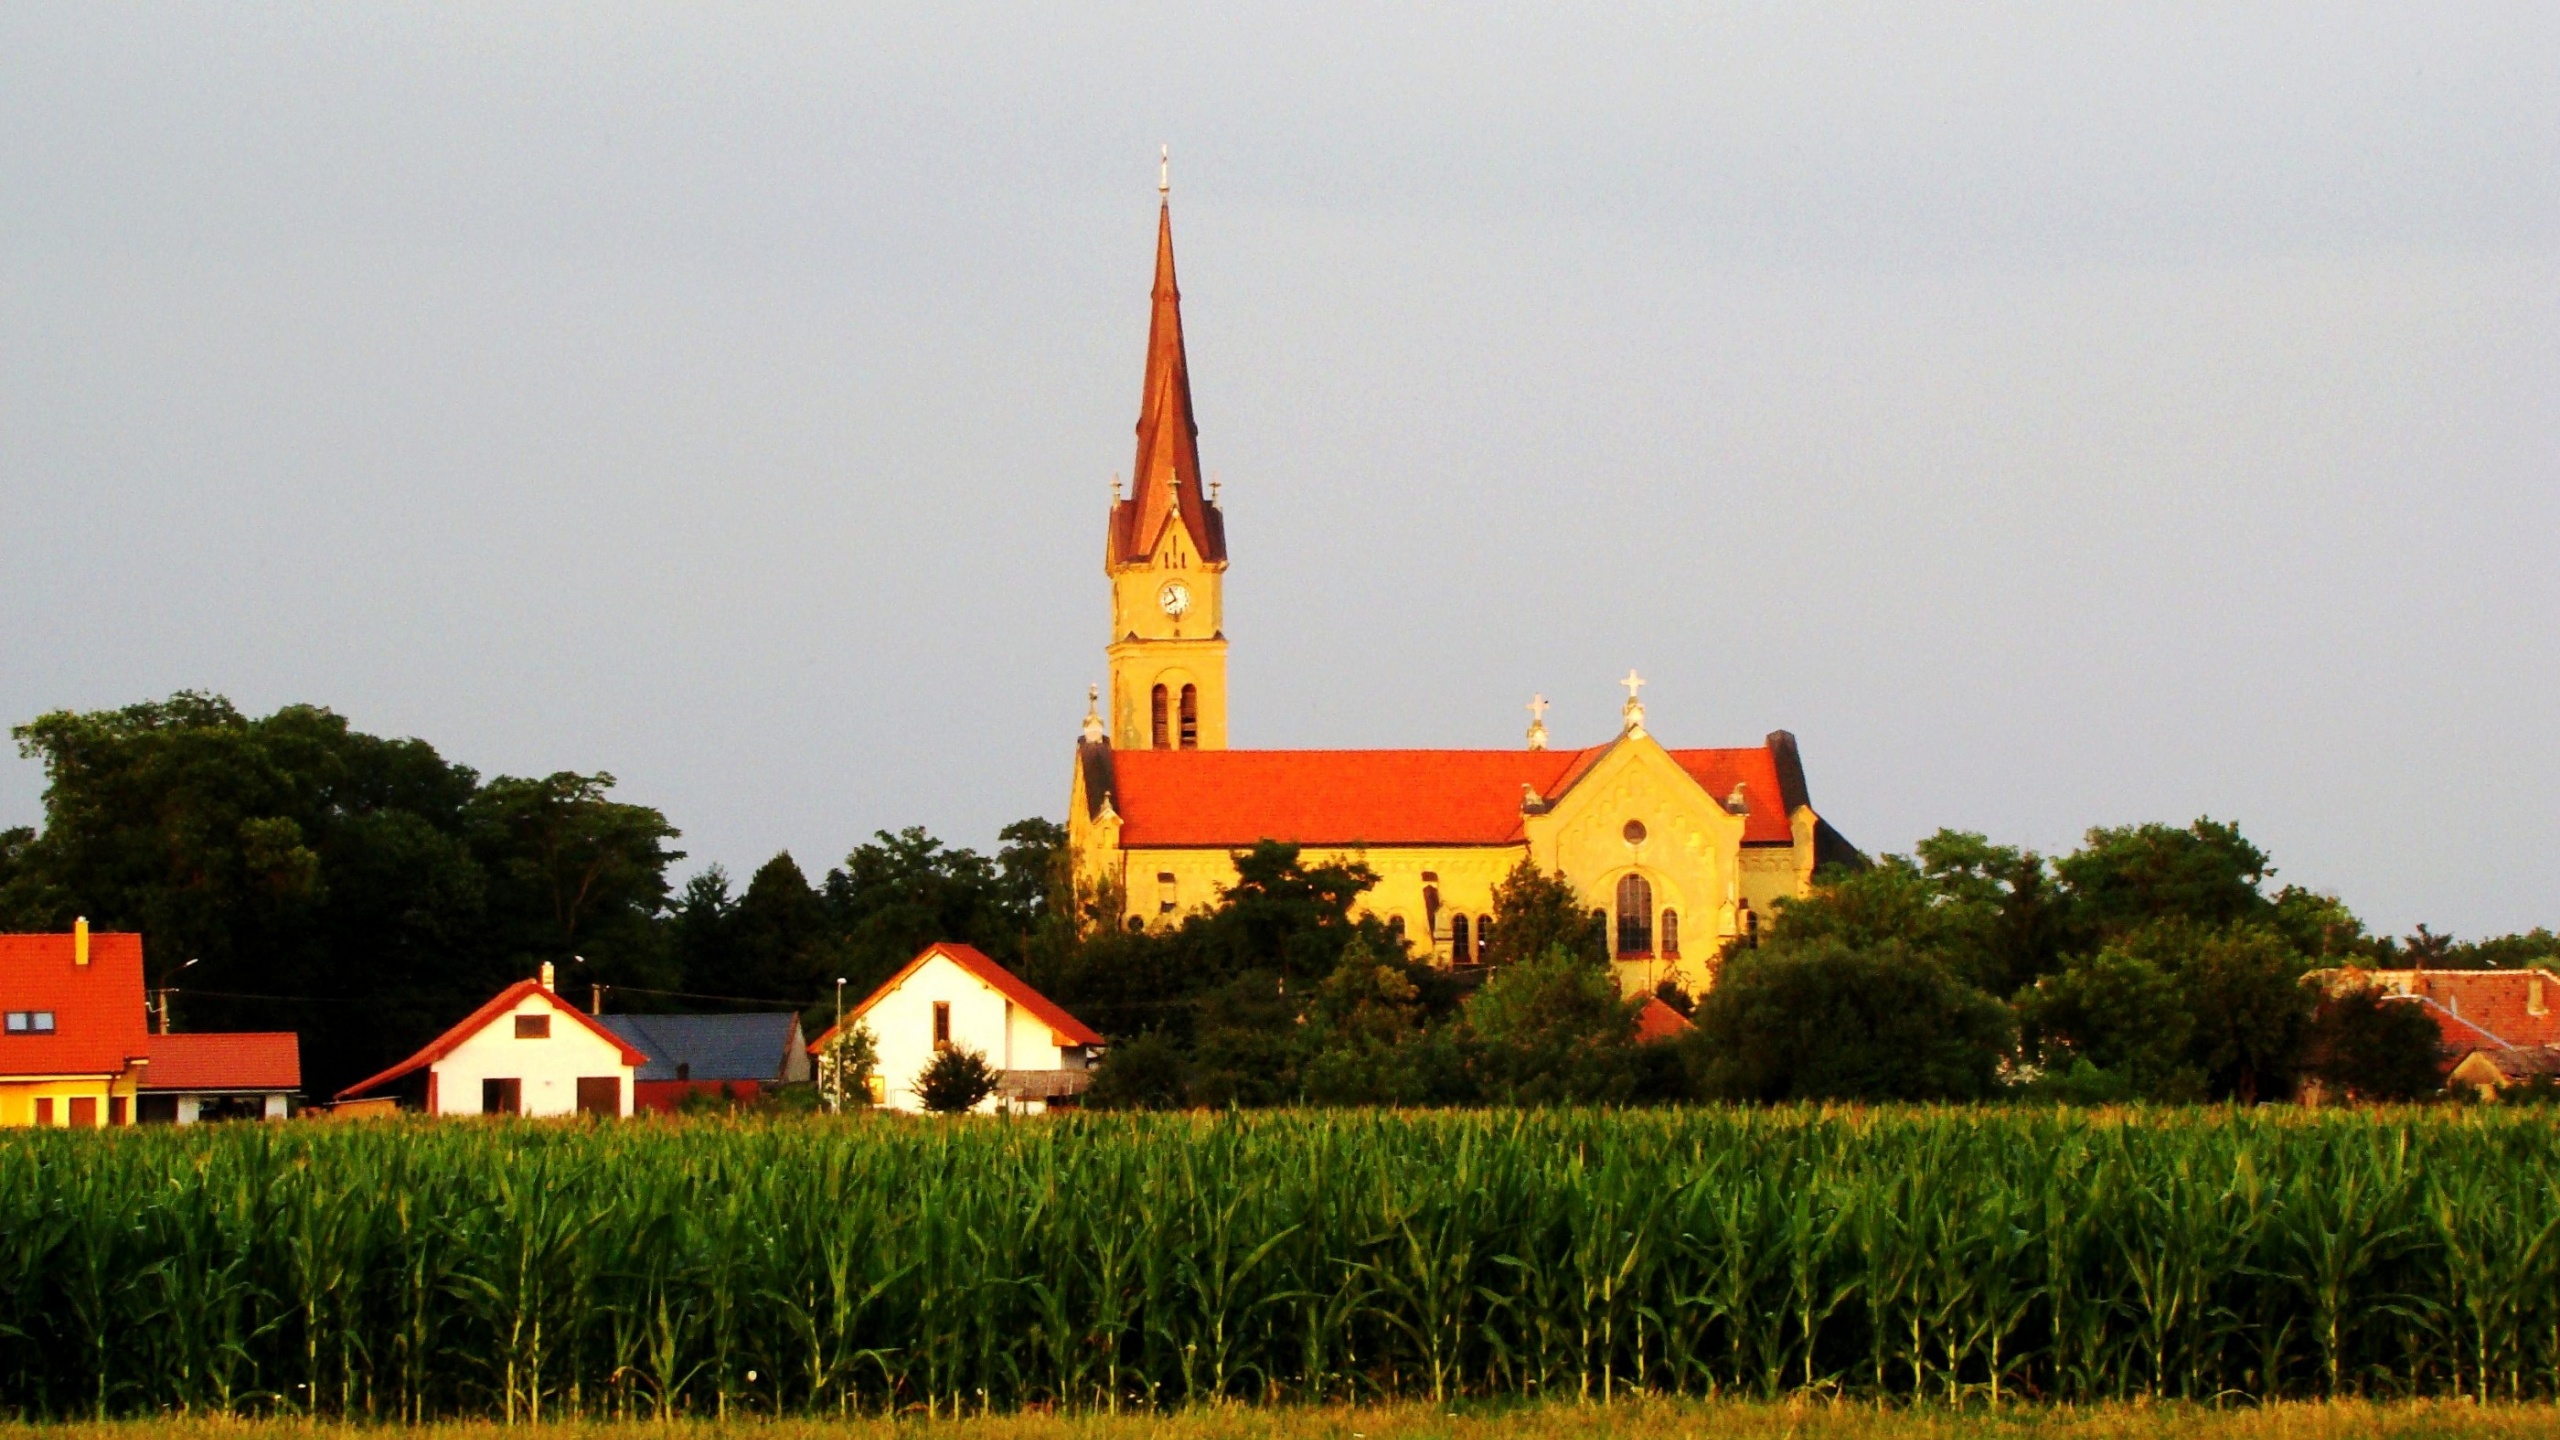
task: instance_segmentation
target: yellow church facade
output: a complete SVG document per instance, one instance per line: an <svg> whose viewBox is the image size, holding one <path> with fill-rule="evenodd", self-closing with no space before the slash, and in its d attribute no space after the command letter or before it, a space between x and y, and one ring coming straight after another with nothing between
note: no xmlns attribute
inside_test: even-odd
<svg viewBox="0 0 2560 1440"><path fill-rule="evenodd" d="M1380 877L1363 906L1443 965L1480 962L1497 886L1523 859L1564 876L1606 923L1621 982L1632 993L1671 979L1694 991L1711 983L1716 962L1731 945L1751 942L1776 901L1805 893L1818 867L1859 857L1811 806L1794 737L1775 731L1756 747L1669 749L1647 731L1638 678L1631 671L1619 734L1599 746L1551 749L1538 701L1523 746L1509 750L1237 750L1228 747L1223 585L1227 535L1214 491L1203 493L1167 203L1160 211L1152 317L1135 463L1125 499L1115 491L1104 547L1111 602L1107 703L1097 692L1077 748L1068 832L1080 885L1117 905L1124 923L1157 927L1214 904L1236 877L1235 854L1267 839L1298 845L1309 862L1358 861Z"/></svg>

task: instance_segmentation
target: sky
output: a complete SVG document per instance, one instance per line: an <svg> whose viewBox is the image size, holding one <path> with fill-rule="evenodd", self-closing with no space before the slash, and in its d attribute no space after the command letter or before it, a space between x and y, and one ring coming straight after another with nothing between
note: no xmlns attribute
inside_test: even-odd
<svg viewBox="0 0 2560 1440"><path fill-rule="evenodd" d="M0 29L0 721L212 690L257 713L309 701L492 774L602 770L684 830L682 873L790 852L815 873L876 831L914 826L982 848L1013 818L1063 815L1086 685L1104 677L1103 509L1133 455L1161 145L1166 145L1203 463L1224 482L1233 742L1245 747L1516 746L1537 692L1561 746L1607 739L1633 666L1657 737L1681 747L1799 736L1816 808L1871 853L1953 826L2057 854L2096 824L2236 820L2290 881L2339 895L2376 929L2483 935L2560 921L2560 7L2519 5L1872 6L162 6L17 0ZM41 769L0 755L0 827L41 821Z"/></svg>

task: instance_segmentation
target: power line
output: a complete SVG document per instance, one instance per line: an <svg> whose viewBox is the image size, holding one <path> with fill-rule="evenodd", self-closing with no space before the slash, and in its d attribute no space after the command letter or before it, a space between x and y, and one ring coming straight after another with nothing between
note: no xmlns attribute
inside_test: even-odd
<svg viewBox="0 0 2560 1440"><path fill-rule="evenodd" d="M608 993L629 993L678 998L773 1006L788 1006L794 1009L804 1009L821 1002L813 1001L798 1001L774 997L740 997L656 989L606 982L601 987Z"/></svg>

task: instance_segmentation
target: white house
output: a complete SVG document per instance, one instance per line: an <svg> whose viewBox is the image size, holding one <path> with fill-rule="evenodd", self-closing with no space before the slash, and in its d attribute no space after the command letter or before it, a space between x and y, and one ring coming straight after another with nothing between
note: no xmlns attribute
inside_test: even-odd
<svg viewBox="0 0 2560 1440"><path fill-rule="evenodd" d="M401 1107L438 1115L499 1114L533 1116L600 1115L626 1118L633 1113L636 1071L649 1057L554 993L552 965L545 963L540 978L511 986L404 1062L338 1093L340 1102L394 1097Z"/></svg>
<svg viewBox="0 0 2560 1440"><path fill-rule="evenodd" d="M973 946L939 942L926 948L843 1019L842 1026L868 1025L879 1053L872 1095L873 1103L909 1112L923 1109L915 1086L940 1052L956 1046L978 1051L1000 1076L1000 1088L979 1109L1016 1108L1044 1110L1071 1108L1085 1088L1103 1043L1102 1037ZM831 1082L826 1050L839 1031L832 1027L808 1046L818 1059L821 1089Z"/></svg>

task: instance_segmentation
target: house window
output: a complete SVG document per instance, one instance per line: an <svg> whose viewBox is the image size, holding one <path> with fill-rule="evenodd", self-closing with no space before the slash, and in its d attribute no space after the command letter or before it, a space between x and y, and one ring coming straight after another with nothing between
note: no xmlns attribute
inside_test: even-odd
<svg viewBox="0 0 2560 1440"><path fill-rule="evenodd" d="M1168 720L1168 691L1166 686L1160 683L1153 686L1151 700L1151 745L1158 750L1172 748L1172 738Z"/></svg>
<svg viewBox="0 0 2560 1440"><path fill-rule="evenodd" d="M1169 915L1175 912L1177 901L1177 881L1174 872L1159 872L1157 876L1159 907L1157 912L1161 915Z"/></svg>
<svg viewBox="0 0 2560 1440"><path fill-rule="evenodd" d="M51 1127L54 1122L54 1100L50 1097L37 1097L33 1103L33 1124L39 1127Z"/></svg>
<svg viewBox="0 0 2560 1440"><path fill-rule="evenodd" d="M5 1028L7 1034L53 1034L56 1028L56 1012L48 1011L11 1011L6 1013Z"/></svg>
<svg viewBox="0 0 2560 1440"><path fill-rule="evenodd" d="M951 1043L951 1006L949 1002L934 1002L932 1009L932 1038L935 1051L947 1050Z"/></svg>
<svg viewBox="0 0 2560 1440"><path fill-rule="evenodd" d="M621 1099L621 1079L617 1076L581 1077L576 1081L576 1109L579 1114L619 1118L622 1112Z"/></svg>
<svg viewBox="0 0 2560 1440"><path fill-rule="evenodd" d="M521 1115L521 1081L516 1078L491 1078L482 1080L480 1113L487 1115Z"/></svg>
<svg viewBox="0 0 2560 1440"><path fill-rule="evenodd" d="M1659 930L1661 954L1666 957L1677 957L1680 953L1679 922L1678 911L1666 907L1661 913Z"/></svg>
<svg viewBox="0 0 2560 1440"><path fill-rule="evenodd" d="M1473 963L1470 923L1469 917L1462 913L1454 914L1451 921L1452 963L1461 965Z"/></svg>
<svg viewBox="0 0 2560 1440"><path fill-rule="evenodd" d="M118 1096L111 1096L108 1101L108 1124L112 1127L120 1127L127 1124L128 1102L126 1097Z"/></svg>
<svg viewBox="0 0 2560 1440"><path fill-rule="evenodd" d="M1652 894L1650 884L1642 875L1631 873L1622 878L1617 888L1617 935L1615 953L1622 958L1640 957L1652 954Z"/></svg>
<svg viewBox="0 0 2560 1440"><path fill-rule="evenodd" d="M519 1039L549 1039L551 1018L548 1014L520 1014L514 1017L514 1036Z"/></svg>
<svg viewBox="0 0 2560 1440"><path fill-rule="evenodd" d="M1180 693L1180 748L1189 750L1198 749L1198 706L1196 685L1187 683L1182 686Z"/></svg>

